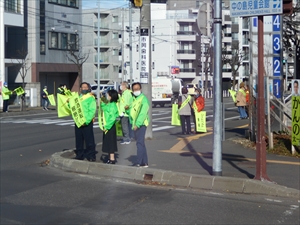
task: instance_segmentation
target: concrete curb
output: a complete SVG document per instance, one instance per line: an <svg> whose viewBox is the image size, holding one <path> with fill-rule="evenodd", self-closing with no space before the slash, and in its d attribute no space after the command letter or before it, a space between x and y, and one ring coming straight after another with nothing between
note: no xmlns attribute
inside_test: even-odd
<svg viewBox="0 0 300 225"><path fill-rule="evenodd" d="M67 171L72 172L88 174L98 176L102 176L127 179L139 181L144 181L146 177L155 182L158 182L164 185L172 185L180 187L206 190L220 192L226 192L246 194L251 194L268 195L273 196L295 198L300 199L300 194L299 190L294 189L272 183L248 179L225 177L218 177L203 175L190 174L163 170L150 168L142 168L119 165L110 165L94 162L82 161L65 158L62 155L67 152L72 152L72 150L63 152L59 152L52 155L50 161L50 166Z"/></svg>

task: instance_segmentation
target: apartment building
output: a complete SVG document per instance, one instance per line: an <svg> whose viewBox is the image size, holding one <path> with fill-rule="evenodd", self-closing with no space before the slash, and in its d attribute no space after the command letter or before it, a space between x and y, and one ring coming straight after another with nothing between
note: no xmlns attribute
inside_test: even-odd
<svg viewBox="0 0 300 225"><path fill-rule="evenodd" d="M0 44L5 47L0 47L0 66L1 81L6 81L11 88L19 86L22 81L20 74L23 65L23 69L27 70L27 74L25 78L27 102L31 104L33 94L35 103L32 106L40 105L40 90L47 85L49 93L56 93L59 84L65 83L71 90L79 90L79 86L78 69L77 65L70 61L67 56L71 50L79 55L81 48L81 0L41 0L37 1L23 0L5 0L0 2L3 6L0 7L0 29ZM26 62L26 66L22 63ZM2 24L1 20L5 21Z"/></svg>
<svg viewBox="0 0 300 225"><path fill-rule="evenodd" d="M26 43L22 42L16 42L12 45L7 44L12 37L22 37L26 35L25 29L24 28L27 23L26 16L26 12L24 9L26 6L26 1L20 0L5 0L0 2L0 88L2 88L3 82L9 82L8 69L13 66L17 63L16 59L20 57L16 55L16 50L23 47L24 43L26 49ZM1 98L0 105L2 108L2 100Z"/></svg>
<svg viewBox="0 0 300 225"><path fill-rule="evenodd" d="M98 9L88 9L83 11L82 21L84 26L82 32L83 42L82 42L84 51L90 53L88 60L84 63L83 68L83 75L84 79L91 83L95 83L98 78L98 71L97 67L99 62L99 69L100 81L101 83L116 82L121 80L121 72L120 70L121 66L121 62L118 55L121 55L121 49L119 41L120 37L121 39L122 31L120 24L122 13L121 9L112 10L102 9L100 10L99 25L99 33L98 30ZM99 55L98 52L98 46L99 48ZM100 43L98 44L98 39Z"/></svg>

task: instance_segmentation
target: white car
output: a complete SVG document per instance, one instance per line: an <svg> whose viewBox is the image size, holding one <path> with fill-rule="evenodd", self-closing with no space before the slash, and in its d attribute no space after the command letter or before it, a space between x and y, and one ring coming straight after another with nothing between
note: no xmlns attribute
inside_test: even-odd
<svg viewBox="0 0 300 225"><path fill-rule="evenodd" d="M102 93L103 95L103 92L106 92L106 90L114 89L114 85L102 84L100 84L100 97ZM96 97L97 95L97 91L98 85L96 84L95 84L91 85L92 94L93 93Z"/></svg>

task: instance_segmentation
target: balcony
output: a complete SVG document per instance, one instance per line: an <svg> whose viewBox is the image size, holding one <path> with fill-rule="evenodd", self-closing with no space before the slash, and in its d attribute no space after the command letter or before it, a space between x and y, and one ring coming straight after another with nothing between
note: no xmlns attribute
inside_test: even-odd
<svg viewBox="0 0 300 225"><path fill-rule="evenodd" d="M13 2L14 1L9 0L5 0L4 7L4 25L20 27L23 27L24 25L23 4L23 0L17 0Z"/></svg>
<svg viewBox="0 0 300 225"><path fill-rule="evenodd" d="M196 41L196 32L192 31L177 31L177 41Z"/></svg>
<svg viewBox="0 0 300 225"><path fill-rule="evenodd" d="M195 50L177 50L177 59L180 60L195 60L196 58Z"/></svg>
<svg viewBox="0 0 300 225"><path fill-rule="evenodd" d="M105 53L104 54L102 53L99 58L100 58L99 61L100 64L108 64L106 65L110 64L109 56ZM96 54L94 57L94 63L97 64L98 62L98 57Z"/></svg>
<svg viewBox="0 0 300 225"><path fill-rule="evenodd" d="M180 68L180 74L176 75L178 78L195 78L196 74L196 72L195 68Z"/></svg>
<svg viewBox="0 0 300 225"><path fill-rule="evenodd" d="M102 21L100 23L100 30L106 29L105 30L109 29L109 23ZM97 30L98 28L98 22L94 22L94 29Z"/></svg>
<svg viewBox="0 0 300 225"><path fill-rule="evenodd" d="M108 46L107 47L109 46L109 42L107 38L106 37L104 38L100 37L100 47ZM96 49L98 46L98 39L94 39L94 45Z"/></svg>
<svg viewBox="0 0 300 225"><path fill-rule="evenodd" d="M109 71L108 73L107 69L100 69L100 80L106 79L104 80L109 80ZM98 77L98 71L95 71L95 79L99 78Z"/></svg>

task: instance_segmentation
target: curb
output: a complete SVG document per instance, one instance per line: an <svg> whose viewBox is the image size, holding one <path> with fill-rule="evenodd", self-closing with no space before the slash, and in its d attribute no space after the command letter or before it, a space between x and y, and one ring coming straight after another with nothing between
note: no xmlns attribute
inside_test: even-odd
<svg viewBox="0 0 300 225"><path fill-rule="evenodd" d="M298 190L268 182L264 182L256 180L238 178L200 175L176 172L150 168L142 168L118 165L112 165L93 162L75 160L66 158L61 155L72 152L72 150L67 150L69 151L54 153L51 157L49 166L70 172L74 172L98 176L102 176L127 179L138 181L149 181L158 182L164 185L176 186L186 188L190 188L221 192L228 192L246 194L251 194L268 195L273 196L295 198L300 199L300 191Z"/></svg>

